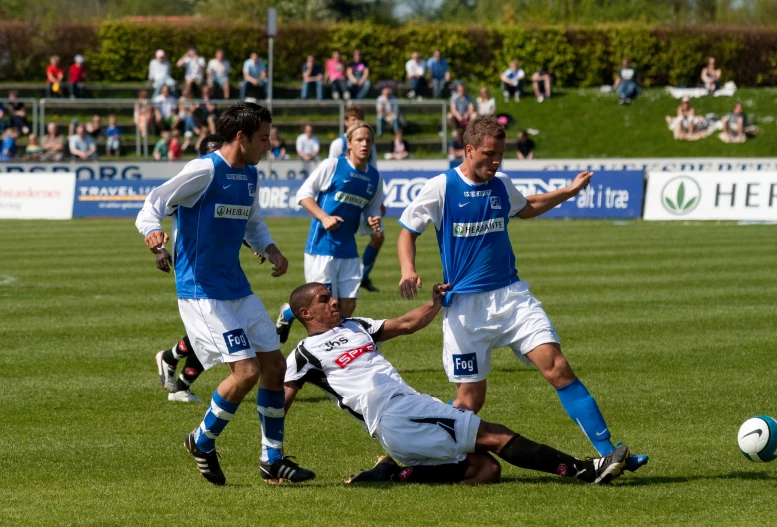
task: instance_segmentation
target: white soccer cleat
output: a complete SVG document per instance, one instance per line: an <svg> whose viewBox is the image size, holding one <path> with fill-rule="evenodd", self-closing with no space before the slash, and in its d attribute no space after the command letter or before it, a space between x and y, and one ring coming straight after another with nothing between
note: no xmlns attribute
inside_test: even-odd
<svg viewBox="0 0 777 527"><path fill-rule="evenodd" d="M177 384L175 376L176 368L166 363L163 359L164 350L157 353L155 357L155 361L157 365L159 378L161 385L169 392L176 392L177 388Z"/></svg>
<svg viewBox="0 0 777 527"><path fill-rule="evenodd" d="M182 402L186 403L193 402L198 403L203 401L189 390L182 390L177 392L168 394L168 401L175 402Z"/></svg>

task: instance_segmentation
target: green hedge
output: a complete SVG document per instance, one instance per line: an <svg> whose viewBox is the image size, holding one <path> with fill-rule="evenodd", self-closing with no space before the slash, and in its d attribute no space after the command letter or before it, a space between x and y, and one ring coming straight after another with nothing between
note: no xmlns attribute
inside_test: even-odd
<svg viewBox="0 0 777 527"><path fill-rule="evenodd" d="M375 79L404 79L404 64L412 50L418 50L425 58L438 48L451 64L452 77L475 81L489 80L493 86L511 58L519 59L529 74L545 63L554 74L559 85L588 87L610 83L622 56L628 54L641 70L644 85L696 85L706 56L716 56L724 71L724 80L733 80L741 86L777 85L777 30L730 27L690 27L620 24L583 27L533 27L511 26L472 27L452 25L407 25L397 28L366 24L319 25L300 23L281 24L275 43L275 74L278 79L298 79L305 56L313 53L322 63L336 47L346 59L354 48L362 49ZM223 48L233 65L233 77L238 80L243 60L254 50L267 57L267 40L263 26L248 23L192 20L176 23L117 21L105 21L95 25L55 25L45 28L34 28L21 23L0 22L0 81L42 81L49 54L59 53L67 65L77 52L86 55L92 80L115 81L143 81L146 77L148 63L157 48L165 48L171 61L175 60L191 45L196 45L204 57L212 57L217 48Z"/></svg>

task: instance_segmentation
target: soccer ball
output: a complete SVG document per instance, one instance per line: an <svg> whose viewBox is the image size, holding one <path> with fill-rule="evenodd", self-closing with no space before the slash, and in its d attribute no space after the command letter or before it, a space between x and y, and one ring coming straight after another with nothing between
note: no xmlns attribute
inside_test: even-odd
<svg viewBox="0 0 777 527"><path fill-rule="evenodd" d="M740 450L745 457L750 460L756 462L767 462L777 459L777 421L771 417L759 415L744 422L740 428L737 437Z"/></svg>

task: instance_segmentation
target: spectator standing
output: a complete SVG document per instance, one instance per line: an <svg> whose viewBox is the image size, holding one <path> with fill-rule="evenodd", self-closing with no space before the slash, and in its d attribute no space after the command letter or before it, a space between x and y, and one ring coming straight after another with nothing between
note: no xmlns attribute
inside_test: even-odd
<svg viewBox="0 0 777 527"><path fill-rule="evenodd" d="M720 88L720 79L722 72L716 65L716 61L714 57L709 57L707 65L701 70L701 80L704 86L710 95Z"/></svg>
<svg viewBox="0 0 777 527"><path fill-rule="evenodd" d="M3 139L0 145L0 160L6 162L11 161L17 157L17 151L16 140L19 136L19 131L16 127L12 126L5 131L3 135Z"/></svg>
<svg viewBox="0 0 777 527"><path fill-rule="evenodd" d="M410 89L407 94L408 98L418 97L420 99L423 95L424 80L426 65L418 52L412 52L411 57L405 64L406 74L407 79L410 84Z"/></svg>
<svg viewBox="0 0 777 527"><path fill-rule="evenodd" d="M134 110L133 121L140 131L141 137L145 137L148 132L148 125L152 120L152 115L154 110L153 106L149 104L148 93L146 90L140 90L138 94L138 98L134 106Z"/></svg>
<svg viewBox="0 0 777 527"><path fill-rule="evenodd" d="M176 62L176 66L180 68L184 68L185 74L184 79L186 87L193 91L195 87L202 86L205 68L205 59L198 55L196 47L190 47L184 55Z"/></svg>
<svg viewBox="0 0 777 527"><path fill-rule="evenodd" d="M296 148L297 154L302 161L309 161L318 159L318 155L320 148L320 143L317 137L313 135L313 129L311 125L305 125L304 132L297 137L296 144Z"/></svg>
<svg viewBox="0 0 777 527"><path fill-rule="evenodd" d="M392 94L392 90L389 86L385 86L382 90L381 95L377 98L376 109L377 114L376 133L378 137L382 135L383 127L384 123L390 125L394 133L400 128L400 115L396 97Z"/></svg>
<svg viewBox="0 0 777 527"><path fill-rule="evenodd" d="M409 157L409 149L407 141L403 137L403 130L399 127L394 134L394 139L392 143L391 152L388 157L389 159L400 160L405 159Z"/></svg>
<svg viewBox="0 0 777 527"><path fill-rule="evenodd" d="M477 107L477 115L482 116L489 116L495 114L496 106L495 99L490 96L488 88L485 85L480 88L479 96L476 101Z"/></svg>
<svg viewBox="0 0 777 527"><path fill-rule="evenodd" d="M160 138L155 145L153 152L153 158L157 161L167 161L169 156L170 135L170 131L164 131L160 133Z"/></svg>
<svg viewBox="0 0 777 527"><path fill-rule="evenodd" d="M631 63L629 57L624 57L620 68L615 78L614 87L619 99L619 104L630 104L638 93L638 71Z"/></svg>
<svg viewBox="0 0 777 527"><path fill-rule="evenodd" d="M301 98L306 99L311 89L315 89L315 92L317 100L322 100L323 96L323 71L321 67L316 61L314 56L308 55L305 62L302 67L302 77Z"/></svg>
<svg viewBox="0 0 777 527"><path fill-rule="evenodd" d="M197 114L197 120L200 128L206 128L209 134L216 134L216 128L217 110L215 105L211 101L210 87L204 85L201 96L203 102L198 105Z"/></svg>
<svg viewBox="0 0 777 527"><path fill-rule="evenodd" d="M214 58L209 60L206 70L207 75L208 85L216 97L221 97L224 99L230 99L230 91L229 76L231 72L231 65L229 61L225 59L225 55L223 49L218 49L215 54ZM215 92L218 88L219 92Z"/></svg>
<svg viewBox="0 0 777 527"><path fill-rule="evenodd" d="M353 53L353 60L348 66L346 73L348 81L347 83L352 97L358 100L364 99L369 92L371 85L369 78L370 71L368 66L362 55L360 50L356 49Z"/></svg>
<svg viewBox="0 0 777 527"><path fill-rule="evenodd" d="M271 144L271 148L270 152L272 160L286 160L290 158L287 152L287 147L285 141L280 137L278 127L272 127L270 136Z"/></svg>
<svg viewBox="0 0 777 527"><path fill-rule="evenodd" d="M41 161L50 161L57 162L62 160L64 156L64 139L61 135L57 133L57 127L55 123L49 123L47 127L47 131L42 140L42 144L43 152L41 156Z"/></svg>
<svg viewBox="0 0 777 527"><path fill-rule="evenodd" d="M154 107L155 121L158 129L170 128L177 123L176 119L177 101L170 93L170 89L167 85L163 85L159 94L153 98Z"/></svg>
<svg viewBox="0 0 777 527"><path fill-rule="evenodd" d="M335 50L325 64L324 81L329 83L332 94L332 98L336 100L343 98L349 101L351 96L346 84L346 68L345 64L340 57L339 51Z"/></svg>
<svg viewBox="0 0 777 527"><path fill-rule="evenodd" d="M175 88L176 84L170 73L171 69L171 65L167 59L164 50L158 49L155 53L155 58L149 62L148 80L152 84L153 90L152 96L155 97L160 94L163 86L167 86L171 90Z"/></svg>
<svg viewBox="0 0 777 527"><path fill-rule="evenodd" d="M28 143L25 149L25 159L37 161L41 160L43 149L40 144L37 134L31 133L28 138Z"/></svg>
<svg viewBox="0 0 777 527"><path fill-rule="evenodd" d="M447 116L449 125L452 129L464 129L469 121L477 115L474 109L474 105L472 99L467 93L464 84L460 83L456 85L456 91L451 98L450 103L450 111Z"/></svg>
<svg viewBox="0 0 777 527"><path fill-rule="evenodd" d="M97 151L95 143L91 135L87 134L84 125L79 124L76 128L75 134L72 135L69 139L69 148L72 160L76 161L97 160Z"/></svg>
<svg viewBox="0 0 777 527"><path fill-rule="evenodd" d="M10 122L10 126L18 128L22 135L27 135L30 131L30 124L26 117L26 109L23 102L16 100L18 92L15 90L10 90L8 97L9 101L8 104L11 111Z"/></svg>
<svg viewBox="0 0 777 527"><path fill-rule="evenodd" d="M240 99L244 99L247 97L252 97L256 99L262 99L266 98L265 90L267 81L266 65L257 53L253 52L248 59L244 61L242 70L243 80L241 84Z"/></svg>
<svg viewBox="0 0 777 527"><path fill-rule="evenodd" d="M746 115L744 114L742 104L738 103L734 106L734 110L722 119L724 128L724 132L728 137L731 142L744 142L745 138Z"/></svg>
<svg viewBox="0 0 777 527"><path fill-rule="evenodd" d="M517 60L511 60L508 69L504 71L500 77L505 104L510 99L508 98L513 97L515 102L520 102L520 96L522 95L525 79L525 73L523 69L519 67L519 64Z"/></svg>
<svg viewBox="0 0 777 527"><path fill-rule="evenodd" d="M64 71L59 67L60 58L57 54L50 57L50 62L46 69L46 75L47 79L46 96L50 98L55 95L61 97L62 95L62 88L61 84L64 77Z"/></svg>
<svg viewBox="0 0 777 527"><path fill-rule="evenodd" d="M448 159L452 161L457 160L463 160L465 153L465 149L463 137L463 130L455 127L452 139L450 141L448 147Z"/></svg>
<svg viewBox="0 0 777 527"><path fill-rule="evenodd" d="M533 90L538 102L542 102L551 96L551 90L552 78L545 65L542 65L541 69L533 74L531 79Z"/></svg>
<svg viewBox="0 0 777 527"><path fill-rule="evenodd" d="M104 134L106 139L106 156L115 155L120 155L120 150L121 136L119 127L117 126L117 122L115 114L110 114L108 120L108 125L105 130Z"/></svg>
<svg viewBox="0 0 777 527"><path fill-rule="evenodd" d="M529 138L527 133L524 129L518 132L516 147L516 158L522 160L533 160L535 144L532 139Z"/></svg>
<svg viewBox="0 0 777 527"><path fill-rule="evenodd" d="M84 57L80 54L75 56L74 63L70 66L68 72L69 90L70 98L72 99L84 97L83 85L84 87L85 76Z"/></svg>
<svg viewBox="0 0 777 527"><path fill-rule="evenodd" d="M427 62L427 70L429 71L431 88L432 88L433 98L440 98L447 84L450 80L450 73L448 63L441 55L440 50L434 50L432 57L429 58Z"/></svg>

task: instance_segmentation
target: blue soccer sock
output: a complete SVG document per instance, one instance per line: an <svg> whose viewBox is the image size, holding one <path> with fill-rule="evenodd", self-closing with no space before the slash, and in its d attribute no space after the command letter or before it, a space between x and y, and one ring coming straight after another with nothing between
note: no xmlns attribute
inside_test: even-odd
<svg viewBox="0 0 777 527"><path fill-rule="evenodd" d="M257 395L257 408L262 430L262 448L261 461L265 463L271 463L283 457L283 444L284 418L285 414L284 409L285 398L284 391L273 391L259 387Z"/></svg>
<svg viewBox="0 0 777 527"><path fill-rule="evenodd" d="M571 419L577 423L594 446L600 455L604 456L615 450L610 439L610 433L606 423L596 402L589 392L580 380L577 379L570 384L557 390L561 402Z"/></svg>
<svg viewBox="0 0 777 527"><path fill-rule="evenodd" d="M367 280L374 266L379 250L374 248L368 244L364 251L362 262L362 280Z"/></svg>
<svg viewBox="0 0 777 527"><path fill-rule="evenodd" d="M291 322L296 319L290 307L289 307L285 309L284 309L282 313L283 319L287 322Z"/></svg>
<svg viewBox="0 0 777 527"><path fill-rule="evenodd" d="M211 403L200 426L195 432L195 441L198 449L206 453L210 452L215 449L215 441L229 422L236 412L240 403L236 403L230 402L220 396L217 390L213 393Z"/></svg>

